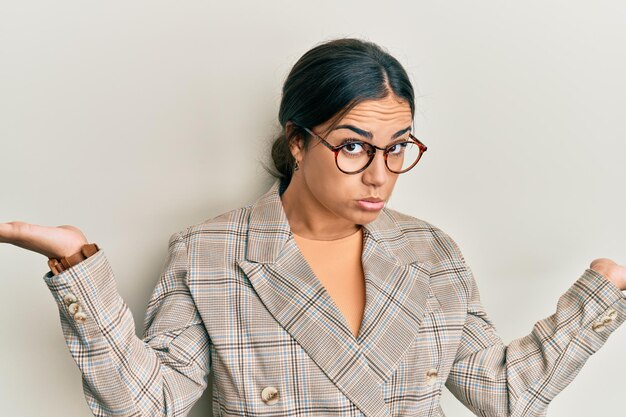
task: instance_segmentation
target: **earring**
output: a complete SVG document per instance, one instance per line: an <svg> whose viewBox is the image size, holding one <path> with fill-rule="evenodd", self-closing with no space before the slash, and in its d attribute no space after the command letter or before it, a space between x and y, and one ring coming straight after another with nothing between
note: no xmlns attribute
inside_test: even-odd
<svg viewBox="0 0 626 417"><path fill-rule="evenodd" d="M297 160L295 161L294 172L298 170L299 170L299 165Z"/></svg>

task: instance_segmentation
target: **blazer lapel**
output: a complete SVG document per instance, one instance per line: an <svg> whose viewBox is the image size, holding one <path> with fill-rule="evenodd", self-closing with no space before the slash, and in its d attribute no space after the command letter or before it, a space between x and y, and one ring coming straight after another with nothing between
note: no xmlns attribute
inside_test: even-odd
<svg viewBox="0 0 626 417"><path fill-rule="evenodd" d="M366 300L364 315L357 339L372 371L381 382L387 381L405 357L405 353L416 339L421 325L430 291L430 278L431 262L417 260L415 250L411 248L410 243L389 215L382 211L374 222L364 226L364 243L362 261L365 276Z"/></svg>
<svg viewBox="0 0 626 417"><path fill-rule="evenodd" d="M299 343L309 356L327 375L332 382L367 416L391 416L384 399L381 386L396 368L404 353L414 340L422 320L428 294L430 263L417 261L406 239L392 220L383 211L374 222L364 226L364 242L362 258L366 288L366 303L363 321L357 338L355 339L343 315L313 272L295 243L279 194L280 182L276 181L269 191L252 205L250 214L246 258L238 261L262 302L280 325Z"/></svg>

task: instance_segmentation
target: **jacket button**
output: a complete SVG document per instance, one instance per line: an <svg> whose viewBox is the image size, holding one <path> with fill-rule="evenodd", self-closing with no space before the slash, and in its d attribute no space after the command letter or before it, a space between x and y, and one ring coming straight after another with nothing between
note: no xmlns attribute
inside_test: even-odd
<svg viewBox="0 0 626 417"><path fill-rule="evenodd" d="M87 317L83 310L82 309L78 309L80 310L74 314L74 319L75 321L80 323L84 323Z"/></svg>
<svg viewBox="0 0 626 417"><path fill-rule="evenodd" d="M278 392L276 388L272 386L268 386L263 389L261 395L262 400L266 403L266 404L271 405L277 402L278 402Z"/></svg>
<svg viewBox="0 0 626 417"><path fill-rule="evenodd" d="M68 308L67 306L69 312L73 315L77 313L80 307L79 306L77 302L76 302L69 304Z"/></svg>
<svg viewBox="0 0 626 417"><path fill-rule="evenodd" d="M610 309L604 317L603 316L602 323L605 324L605 325L610 323L616 318L617 314L617 313L614 309Z"/></svg>
<svg viewBox="0 0 626 417"><path fill-rule="evenodd" d="M434 384L437 380L438 372L436 368L430 368L426 373L426 377L427 377L426 382L429 386L430 385Z"/></svg>
<svg viewBox="0 0 626 417"><path fill-rule="evenodd" d="M63 297L63 301L66 306L68 306L73 303L76 303L77 301L77 297L72 293L68 293Z"/></svg>
<svg viewBox="0 0 626 417"><path fill-rule="evenodd" d="M602 322L597 322L593 324L592 329L597 332L598 332L602 331L605 327L605 324Z"/></svg>
<svg viewBox="0 0 626 417"><path fill-rule="evenodd" d="M592 329L597 332L598 332L606 328L617 316L617 312L613 309L609 309L606 315L592 325Z"/></svg>

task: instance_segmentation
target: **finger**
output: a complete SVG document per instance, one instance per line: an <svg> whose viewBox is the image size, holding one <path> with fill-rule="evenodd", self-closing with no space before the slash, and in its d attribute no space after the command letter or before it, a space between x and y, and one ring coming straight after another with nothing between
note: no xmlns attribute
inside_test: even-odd
<svg viewBox="0 0 626 417"><path fill-rule="evenodd" d="M11 237L12 231L12 225L9 223L0 223L0 243L7 243Z"/></svg>
<svg viewBox="0 0 626 417"><path fill-rule="evenodd" d="M20 241L23 235L26 234L29 227L28 223L20 221L12 221L14 222L0 223L0 242L5 243L13 243L16 241Z"/></svg>
<svg viewBox="0 0 626 417"><path fill-rule="evenodd" d="M32 240L32 236L33 230L36 230L36 225L32 225L26 222L18 221L14 221L12 222L4 223L0 224L0 242L4 243L8 243L21 248L45 254L49 254L53 253L49 251L42 251L41 245L38 245L37 242Z"/></svg>
<svg viewBox="0 0 626 417"><path fill-rule="evenodd" d="M6 243L9 241L11 233L11 225L7 223L0 223L0 243Z"/></svg>
<svg viewBox="0 0 626 417"><path fill-rule="evenodd" d="M22 248L39 253L49 258L55 258L76 252L80 249L84 236L81 232L72 226L67 226L63 228L51 226L40 225L19 221L4 223L3 230L4 241Z"/></svg>
<svg viewBox="0 0 626 417"><path fill-rule="evenodd" d="M42 238L42 229L46 226L41 226L21 221L14 221L12 222L4 223L0 225L0 232L1 238L4 243L9 243L22 248L33 251L39 252L46 245L36 240Z"/></svg>

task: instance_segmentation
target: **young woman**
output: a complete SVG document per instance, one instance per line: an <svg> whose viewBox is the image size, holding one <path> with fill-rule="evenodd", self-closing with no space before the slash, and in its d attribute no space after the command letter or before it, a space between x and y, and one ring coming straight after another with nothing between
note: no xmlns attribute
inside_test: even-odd
<svg viewBox="0 0 626 417"><path fill-rule="evenodd" d="M132 315L117 291L113 272L103 251L72 226L48 227L18 221L0 224L0 240L46 255L52 270L43 277L57 303L66 343L83 375L86 400L95 416L184 416L207 386L208 372L214 371L213 410L215 416L444 416L439 401L444 385L475 414L485 416L544 416L548 405L626 318L626 268L604 258L595 260L557 302L556 313L536 323L531 333L504 346L483 307L475 280L456 243L444 231L425 221L385 207L401 174L417 166L428 147L412 134L415 94L402 65L377 45L356 39L339 39L318 45L300 58L285 81L279 117L283 132L271 148L277 182L257 201L172 234L167 262L150 300L142 340L136 337Z"/></svg>

